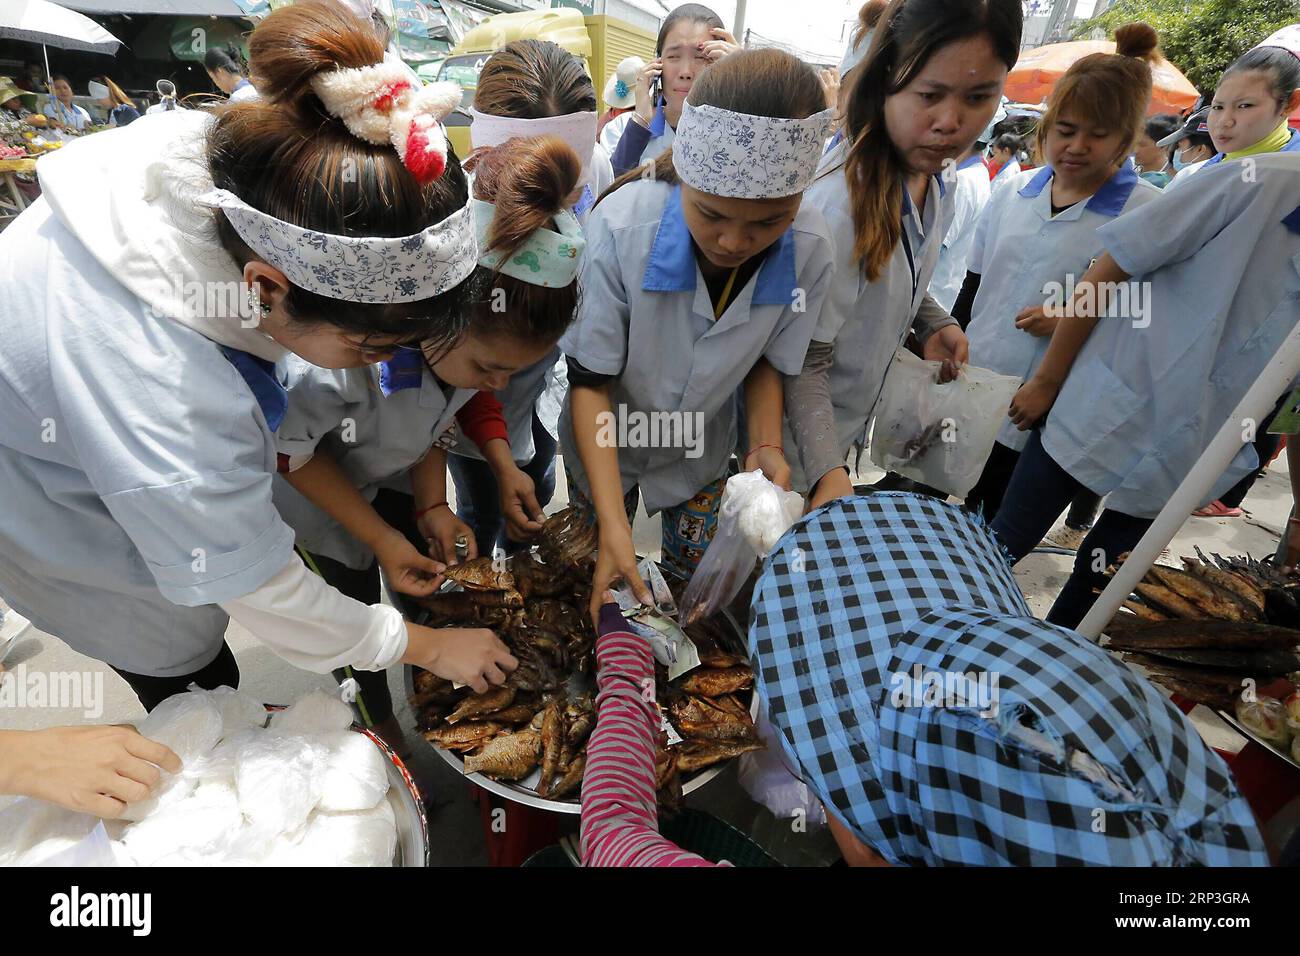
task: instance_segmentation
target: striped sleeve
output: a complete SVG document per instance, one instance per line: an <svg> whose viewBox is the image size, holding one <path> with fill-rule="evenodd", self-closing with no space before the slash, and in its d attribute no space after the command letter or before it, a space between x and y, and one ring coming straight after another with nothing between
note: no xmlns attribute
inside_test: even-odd
<svg viewBox="0 0 1300 956"><path fill-rule="evenodd" d="M589 742L582 791L581 837L583 863L587 866L712 866L711 862L695 854L684 851L658 833L655 787L655 743L658 721L654 700L654 674L650 649L644 640L621 628L622 618L611 604L603 610L597 643L598 686L597 723Z"/></svg>

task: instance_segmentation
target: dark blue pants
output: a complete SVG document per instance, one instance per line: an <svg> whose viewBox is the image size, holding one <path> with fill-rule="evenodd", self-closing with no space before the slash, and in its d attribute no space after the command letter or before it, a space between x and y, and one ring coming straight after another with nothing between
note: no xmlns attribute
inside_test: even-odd
<svg viewBox="0 0 1300 956"><path fill-rule="evenodd" d="M992 529L1011 554L1014 563L1030 553L1084 486L1062 469L1042 448L1040 431L1035 430L1015 467ZM1104 569L1117 561L1119 555L1131 550L1150 526L1152 519L1135 517L1106 508L1079 547L1073 571L1046 618L1048 622L1070 628L1077 626L1096 600L1092 589L1105 587Z"/></svg>
<svg viewBox="0 0 1300 956"><path fill-rule="evenodd" d="M513 542L506 537L504 518L501 511L498 485L489 465L481 460L449 453L447 462L456 488L458 517L474 529L478 553L483 556L491 555L497 544L509 555L529 547L529 542ZM535 453L531 461L521 468L533 480L538 504L544 508L553 496L555 488L555 464L557 443L534 414L532 426Z"/></svg>

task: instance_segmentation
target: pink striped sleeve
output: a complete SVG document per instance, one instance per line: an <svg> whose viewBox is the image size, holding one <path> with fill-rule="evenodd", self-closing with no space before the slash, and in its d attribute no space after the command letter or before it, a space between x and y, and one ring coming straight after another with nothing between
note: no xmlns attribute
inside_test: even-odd
<svg viewBox="0 0 1300 956"><path fill-rule="evenodd" d="M597 643L598 684L597 723L589 741L582 790L581 841L584 866L713 866L709 860L683 850L658 833L655 787L655 744L658 728L658 714L654 704L654 671L649 647L642 638L623 630L607 629L604 615Z"/></svg>

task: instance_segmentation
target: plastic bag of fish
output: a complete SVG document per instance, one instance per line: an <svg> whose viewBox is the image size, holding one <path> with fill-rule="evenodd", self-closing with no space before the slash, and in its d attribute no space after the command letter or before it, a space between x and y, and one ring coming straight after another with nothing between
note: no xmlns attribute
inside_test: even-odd
<svg viewBox="0 0 1300 956"><path fill-rule="evenodd" d="M192 685L190 691L165 700L137 726L141 733L172 748L182 759L183 769L175 775L165 773L151 798L129 806L122 819L104 821L36 800L21 800L0 811L0 865L40 865L68 858L93 859L105 866L211 866L234 865L313 866L392 866L397 843L396 819L388 799L389 783L385 755L366 737L351 731L352 715L346 703L317 690L269 718L261 704L227 687L207 692Z"/></svg>

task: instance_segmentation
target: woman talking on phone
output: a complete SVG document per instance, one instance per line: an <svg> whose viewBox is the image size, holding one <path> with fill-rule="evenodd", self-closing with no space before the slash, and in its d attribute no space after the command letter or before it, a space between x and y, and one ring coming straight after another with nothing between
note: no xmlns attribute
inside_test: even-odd
<svg viewBox="0 0 1300 956"><path fill-rule="evenodd" d="M664 20L656 41L656 56L639 75L636 86L634 110L613 119L601 131L600 142L610 156L616 177L657 158L671 146L686 97L702 70L722 57L740 48L717 14L703 4L687 3L674 8Z"/></svg>

